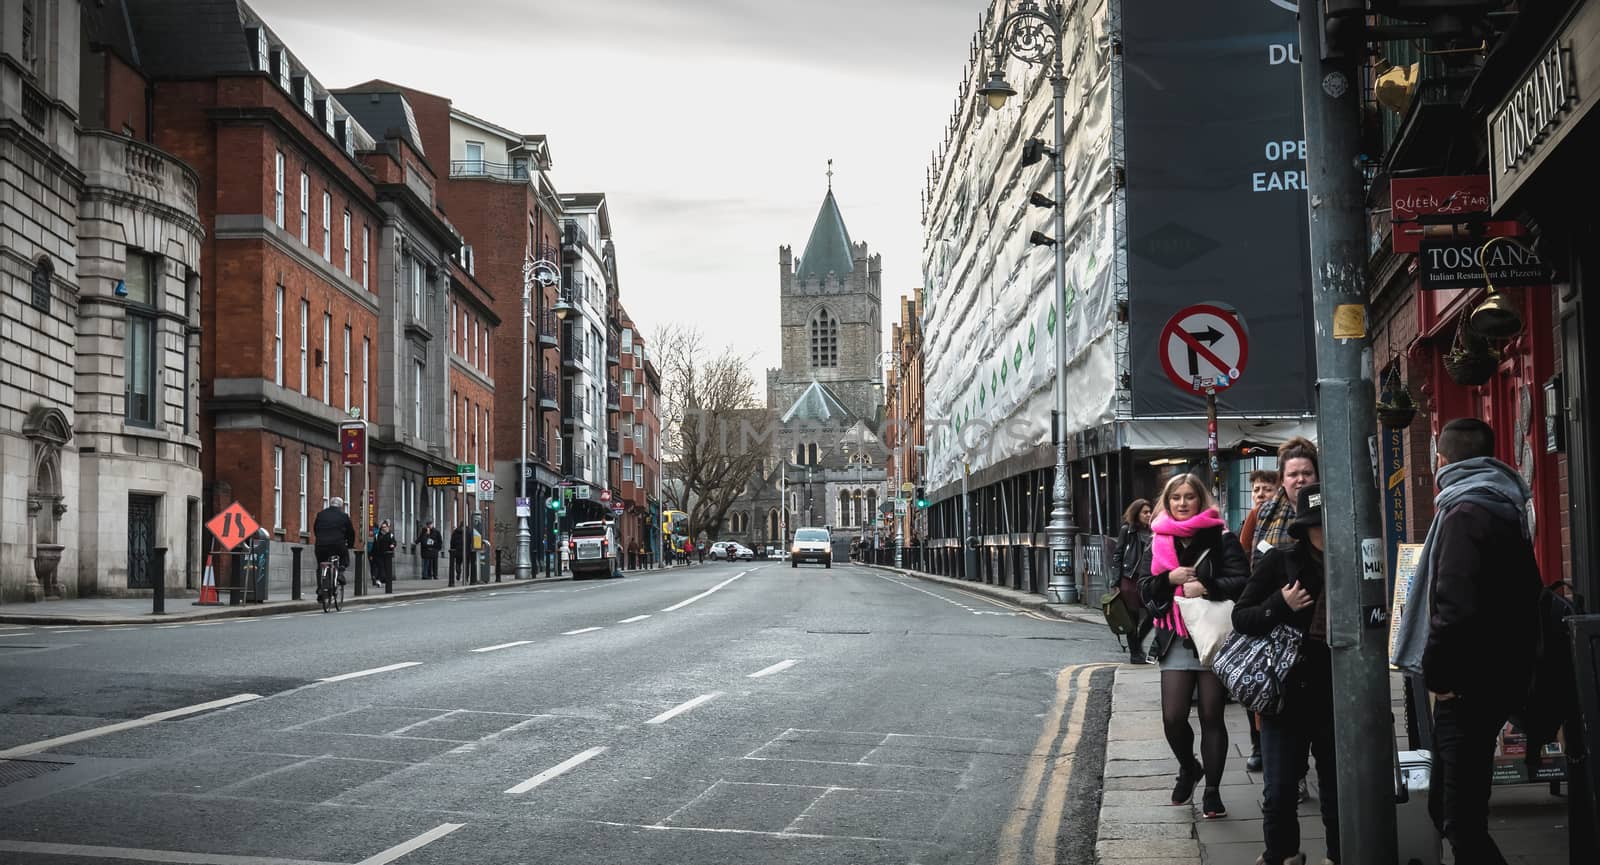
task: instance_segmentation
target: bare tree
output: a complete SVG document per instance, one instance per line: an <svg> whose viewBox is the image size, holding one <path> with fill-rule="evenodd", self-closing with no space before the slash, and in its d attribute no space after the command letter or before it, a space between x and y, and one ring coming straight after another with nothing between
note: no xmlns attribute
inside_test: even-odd
<svg viewBox="0 0 1600 865"><path fill-rule="evenodd" d="M767 413L755 400L755 379L747 359L726 348L714 356L707 350L704 336L698 329L683 325L667 325L656 334L653 343L661 377L661 411L664 484L663 494L671 508L689 513L692 530L700 536L720 525L733 503L769 455L759 447L750 448L746 428L766 428Z"/></svg>

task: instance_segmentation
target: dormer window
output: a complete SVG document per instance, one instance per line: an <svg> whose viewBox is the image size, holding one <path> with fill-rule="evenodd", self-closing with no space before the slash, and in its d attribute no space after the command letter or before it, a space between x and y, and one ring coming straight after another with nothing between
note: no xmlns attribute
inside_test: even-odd
<svg viewBox="0 0 1600 865"><path fill-rule="evenodd" d="M246 34L252 47L252 60L256 71L266 72L271 70L270 48L267 33L264 27L257 26L246 30Z"/></svg>
<svg viewBox="0 0 1600 865"><path fill-rule="evenodd" d="M294 95L305 113L310 116L315 116L314 107L314 86L308 76L302 75L292 77Z"/></svg>
<svg viewBox="0 0 1600 865"><path fill-rule="evenodd" d="M284 48L280 47L271 51L272 76L279 87L286 93L292 93L291 78L291 64L287 52Z"/></svg>

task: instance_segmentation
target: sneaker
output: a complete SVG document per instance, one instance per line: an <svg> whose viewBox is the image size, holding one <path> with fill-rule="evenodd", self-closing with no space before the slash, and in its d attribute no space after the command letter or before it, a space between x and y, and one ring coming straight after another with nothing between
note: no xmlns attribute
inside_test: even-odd
<svg viewBox="0 0 1600 865"><path fill-rule="evenodd" d="M1248 772L1261 772L1263 767L1263 761L1262 756L1259 750L1253 750L1247 759L1245 767Z"/></svg>
<svg viewBox="0 0 1600 865"><path fill-rule="evenodd" d="M1304 853L1300 853L1282 860L1282 865L1306 865L1307 861ZM1255 865L1265 865L1265 858L1263 853L1256 861ZM1328 860L1324 860L1324 865L1337 865L1337 863L1332 863Z"/></svg>
<svg viewBox="0 0 1600 865"><path fill-rule="evenodd" d="M1299 803L1304 803L1310 798L1306 779L1303 778L1299 781L1297 790Z"/></svg>
<svg viewBox="0 0 1600 865"><path fill-rule="evenodd" d="M1180 768L1170 802L1175 806L1187 805L1191 802L1194 788L1203 777L1203 770L1198 761L1193 761L1187 766Z"/></svg>
<svg viewBox="0 0 1600 865"><path fill-rule="evenodd" d="M1224 817L1228 814L1226 808L1222 802L1219 789L1209 787L1204 791L1202 808L1203 816L1207 819L1215 819Z"/></svg>
<svg viewBox="0 0 1600 865"><path fill-rule="evenodd" d="M1135 653L1130 653L1129 663L1133 665L1143 665L1149 663L1149 660L1144 652L1139 652Z"/></svg>

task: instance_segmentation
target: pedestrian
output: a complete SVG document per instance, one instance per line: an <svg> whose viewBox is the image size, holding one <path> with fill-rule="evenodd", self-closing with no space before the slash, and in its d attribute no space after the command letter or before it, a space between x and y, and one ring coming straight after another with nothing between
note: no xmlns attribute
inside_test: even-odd
<svg viewBox="0 0 1600 865"><path fill-rule="evenodd" d="M1234 629L1249 636L1267 636L1279 625L1291 625L1303 634L1297 662L1284 681L1282 708L1275 714L1261 716L1261 749L1264 756L1263 837L1265 851L1256 861L1257 865L1305 865L1306 857L1300 850L1299 783L1306 773L1308 752L1315 760L1327 854L1323 865L1337 865L1341 858L1336 780L1331 656L1328 644L1322 501L1321 485L1313 484L1300 488L1295 519L1288 529L1295 542L1288 548L1268 551L1254 570L1232 613Z"/></svg>
<svg viewBox="0 0 1600 865"><path fill-rule="evenodd" d="M1129 658L1131 664L1147 664L1149 660L1144 648L1144 641L1154 626L1141 600L1138 585L1140 579L1150 572L1151 531L1149 526L1154 512L1149 500L1140 498L1133 501L1125 511L1122 526L1112 557L1112 584L1107 589L1119 592L1120 600L1127 608L1135 623L1134 631L1129 636Z"/></svg>
<svg viewBox="0 0 1600 865"><path fill-rule="evenodd" d="M1166 738L1179 762L1179 773L1170 799L1174 806L1188 804L1199 781L1206 781L1201 810L1208 820L1227 815L1219 790L1229 742L1223 716L1227 695L1221 680L1201 662L1174 599L1179 591L1186 597L1204 597L1214 601L1236 600L1249 577L1248 561L1234 534L1228 531L1204 482L1194 474L1179 474L1169 480L1162 491L1152 529L1151 573L1140 580L1141 597L1155 621L1154 655L1160 663L1163 724ZM1194 735L1189 720L1191 706L1198 691L1202 759L1197 760L1193 753Z"/></svg>
<svg viewBox="0 0 1600 865"><path fill-rule="evenodd" d="M428 519L419 542L422 562L422 580L437 580L437 562L442 546L442 539L432 519Z"/></svg>
<svg viewBox="0 0 1600 865"><path fill-rule="evenodd" d="M705 559L705 544L703 540L702 543L696 546L696 555L697 553L699 563L703 564Z"/></svg>
<svg viewBox="0 0 1600 865"><path fill-rule="evenodd" d="M1259 503L1251 515L1255 521L1247 520L1247 529L1250 533L1249 547L1252 569L1270 549L1292 547L1293 539L1287 531L1296 518L1295 507L1300 491L1306 486L1320 481L1319 456L1316 446L1303 437L1293 437L1279 448L1277 478L1280 486L1267 501ZM1257 772L1262 770L1259 716L1249 713L1252 751L1246 762L1246 771ZM1302 778L1299 795L1300 801L1308 799L1308 791Z"/></svg>
<svg viewBox="0 0 1600 865"><path fill-rule="evenodd" d="M372 560L375 585L388 585L394 581L393 560L397 544L390 521L386 519L381 521L374 537Z"/></svg>
<svg viewBox="0 0 1600 865"><path fill-rule="evenodd" d="M1457 865L1504 865L1506 861L1488 831L1488 809L1496 741L1511 711L1521 707L1532 682L1539 635L1539 600L1542 584L1533 550L1527 512L1530 488L1516 470L1494 457L1494 432L1488 424L1471 417L1446 422L1438 437L1435 508L1399 630L1393 663L1403 671L1420 675L1434 699L1434 727L1429 812L1437 828L1451 844Z"/></svg>
<svg viewBox="0 0 1600 865"><path fill-rule="evenodd" d="M1253 549L1258 510L1260 506L1273 497L1279 486L1279 475L1277 471L1266 469L1259 469L1251 472L1250 477L1252 501L1251 507L1240 529L1239 536L1242 548L1248 551Z"/></svg>
<svg viewBox="0 0 1600 865"><path fill-rule="evenodd" d="M464 549L464 533L463 526L458 523L451 533L449 552L450 561L449 585L454 586L459 578L462 566Z"/></svg>
<svg viewBox="0 0 1600 865"><path fill-rule="evenodd" d="M683 556L685 565L692 565L695 552L695 546L691 540L685 540L683 550Z"/></svg>

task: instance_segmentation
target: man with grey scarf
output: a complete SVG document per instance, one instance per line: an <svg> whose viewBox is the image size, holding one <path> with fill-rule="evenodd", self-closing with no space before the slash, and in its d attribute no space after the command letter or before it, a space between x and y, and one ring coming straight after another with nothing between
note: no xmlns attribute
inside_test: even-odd
<svg viewBox="0 0 1600 865"><path fill-rule="evenodd" d="M1495 741L1509 714L1522 706L1532 681L1539 627L1538 600L1542 585L1534 555L1527 518L1528 486L1513 468L1495 458L1493 429L1479 419L1465 418L1448 422L1439 435L1436 508L1399 630L1392 662L1407 673L1420 674L1434 700L1434 747L1429 810L1442 835L1450 841L1457 865L1506 865L1487 829Z"/></svg>

